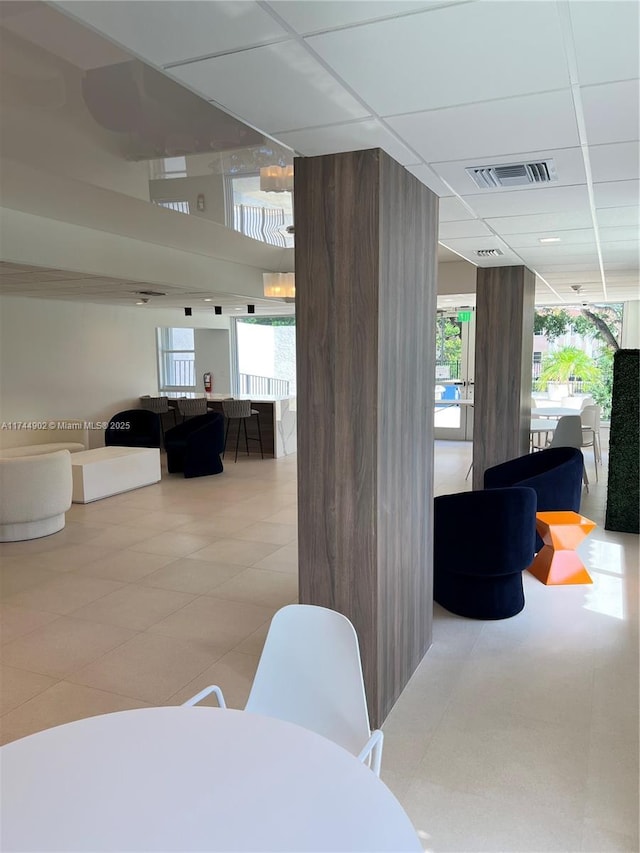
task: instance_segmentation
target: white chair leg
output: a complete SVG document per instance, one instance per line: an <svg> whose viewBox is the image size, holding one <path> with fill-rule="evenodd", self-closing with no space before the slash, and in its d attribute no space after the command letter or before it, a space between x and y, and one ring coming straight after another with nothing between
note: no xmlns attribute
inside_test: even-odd
<svg viewBox="0 0 640 853"><path fill-rule="evenodd" d="M216 695L220 708L226 709L226 704L221 688L215 685L212 685L202 690L194 696L181 704L184 706L193 706L212 693Z"/></svg>
<svg viewBox="0 0 640 853"><path fill-rule="evenodd" d="M382 730L374 730L366 744L356 758L364 763L367 763L376 775L380 776L382 753L384 737Z"/></svg>
<svg viewBox="0 0 640 853"><path fill-rule="evenodd" d="M589 482L586 468L583 464L583 479L585 487L587 493L589 493Z"/></svg>
<svg viewBox="0 0 640 853"><path fill-rule="evenodd" d="M593 445L594 461L594 465L596 478L596 482L598 482L598 463L595 433L593 433Z"/></svg>

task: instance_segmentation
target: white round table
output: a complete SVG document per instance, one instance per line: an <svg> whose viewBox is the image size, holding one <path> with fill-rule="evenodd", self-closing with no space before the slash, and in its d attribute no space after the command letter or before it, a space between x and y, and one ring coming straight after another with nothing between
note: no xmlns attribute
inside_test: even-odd
<svg viewBox="0 0 640 853"><path fill-rule="evenodd" d="M1 850L8 851L118 851L185 851L261 852L345 851L422 851L416 832L396 798L374 773L343 748L311 731L283 721L241 711L182 706L138 709L93 717L49 729L8 744L0 749L1 819Z"/></svg>

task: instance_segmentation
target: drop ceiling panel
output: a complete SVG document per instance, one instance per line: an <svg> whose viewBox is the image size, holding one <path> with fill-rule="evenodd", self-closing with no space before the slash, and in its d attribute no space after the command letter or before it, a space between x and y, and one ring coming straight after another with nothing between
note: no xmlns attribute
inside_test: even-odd
<svg viewBox="0 0 640 853"><path fill-rule="evenodd" d="M614 226L619 227L623 227L640 226L640 210L636 204L631 206L615 207L599 209L596 211L597 221L600 227Z"/></svg>
<svg viewBox="0 0 640 853"><path fill-rule="evenodd" d="M589 155L593 182L604 182L640 178L640 143L636 141L607 145L590 146Z"/></svg>
<svg viewBox="0 0 640 853"><path fill-rule="evenodd" d="M397 116L388 119L388 123L429 163L468 159L470 165L506 155L510 152L576 147L579 141L572 98L569 91L557 91L523 97L493 101L448 109Z"/></svg>
<svg viewBox="0 0 640 853"><path fill-rule="evenodd" d="M114 2L107 0L64 0L57 4L71 15L90 25L141 57L159 66L263 43L286 36L287 31L253 0L238 3L231 0L217 0L213 2L198 2L194 0L182 0L178 2L159 2L152 0L141 2Z"/></svg>
<svg viewBox="0 0 640 853"><path fill-rule="evenodd" d="M466 171L466 167L523 163L553 159L556 168L558 180L553 183L553 187L565 186L585 183L586 177L583 158L581 149L577 147L566 149L558 149L530 152L518 152L471 163L467 160L452 162L436 162L432 164L436 172L458 193L465 196L470 195L483 195L488 192L478 187ZM507 189L501 192L511 191Z"/></svg>
<svg viewBox="0 0 640 853"><path fill-rule="evenodd" d="M491 217L578 211L589 212L589 198L586 186L556 187L552 185L547 185L518 190L505 190L464 197L467 202L480 217Z"/></svg>
<svg viewBox="0 0 640 853"><path fill-rule="evenodd" d="M487 218L487 224L497 232L505 235L523 233L529 233L537 231L557 233L558 236L562 236L560 231L567 230L584 229L592 226L592 220L590 212L581 210L576 212L564 212L491 218Z"/></svg>
<svg viewBox="0 0 640 853"><path fill-rule="evenodd" d="M446 246L475 264L482 266L495 266L509 264L520 264L521 262L517 255L511 251L503 241L493 235L468 238L451 238L444 241ZM476 250L483 249L499 249L504 254L496 256L481 257L476 254Z"/></svg>
<svg viewBox="0 0 640 853"><path fill-rule="evenodd" d="M517 3L489 2L455 5L418 14L311 37L307 41L348 85L357 90L374 111L382 116L520 95L568 86L569 80L556 4L545 4L544 25L544 61L532 61L540 52L540 8L537 2L523 0ZM492 50L498 32L501 49Z"/></svg>
<svg viewBox="0 0 640 853"><path fill-rule="evenodd" d="M640 138L640 118L639 111L640 89L639 80L626 80L626 81L582 88L580 90L586 128L587 140L590 145L595 145L637 140Z"/></svg>
<svg viewBox="0 0 640 853"><path fill-rule="evenodd" d="M423 164L421 165L413 165L407 166L408 171L415 175L418 179L428 187L440 197L451 195L451 190L437 177L432 168Z"/></svg>
<svg viewBox="0 0 640 853"><path fill-rule="evenodd" d="M451 196L447 197L441 197L439 203L439 222L456 221L470 219L474 219L473 215L457 197Z"/></svg>
<svg viewBox="0 0 640 853"><path fill-rule="evenodd" d="M637 76L639 61L639 4L626 0L591 0L591 2L574 2L569 5L570 10L579 81L583 85L627 79Z"/></svg>
<svg viewBox="0 0 640 853"><path fill-rule="evenodd" d="M559 263L555 264L543 263L536 264L536 269L540 274L545 276L550 273L566 273L572 276L577 273L589 273L593 278L593 280L600 280L600 272L597 260L592 262L585 261L584 257L567 263Z"/></svg>
<svg viewBox="0 0 640 853"><path fill-rule="evenodd" d="M308 0L296 3L285 0L272 0L267 4L292 27L300 34L307 34L384 18L396 16L426 9L433 5L442 6L449 0L429 0L421 2L406 2L402 0L346 0L346 2L326 2L326 0Z"/></svg>
<svg viewBox="0 0 640 853"><path fill-rule="evenodd" d="M552 265L544 267L544 274L550 283L560 283L573 282L578 274L574 271L568 271L563 267L556 267ZM599 283L601 279L600 271L596 269L588 269L579 273L581 280L585 282L590 282Z"/></svg>
<svg viewBox="0 0 640 853"><path fill-rule="evenodd" d="M595 233L592 227L583 229L565 230L560 233L552 232L536 232L528 234L519 234L513 235L508 238L509 245L514 249L529 247L540 247L544 245L540 243L540 238L547 238L560 237L561 245L571 245L589 243L595 246ZM549 247L557 244L545 244Z"/></svg>
<svg viewBox="0 0 640 853"><path fill-rule="evenodd" d="M598 183L594 184L593 188L595 205L598 208L602 208L628 206L637 206L640 201L640 181L637 180L633 181L621 181Z"/></svg>
<svg viewBox="0 0 640 853"><path fill-rule="evenodd" d="M640 233L637 227L608 227L602 228L599 228L599 237L601 243L624 241L638 241L640 238Z"/></svg>
<svg viewBox="0 0 640 853"><path fill-rule="evenodd" d="M491 236L491 231L481 220L467 220L465 221L460 221L440 222L439 229L439 239L443 240L459 238L480 237Z"/></svg>
<svg viewBox="0 0 640 853"><path fill-rule="evenodd" d="M603 261L626 261L631 263L637 267L640 253L640 244L636 241L622 241L603 244L601 248Z"/></svg>
<svg viewBox="0 0 640 853"><path fill-rule="evenodd" d="M278 140L305 156L313 156L380 147L402 165L415 164L418 160L417 155L404 145L376 118L362 121L326 127L316 127L311 129L279 133Z"/></svg>
<svg viewBox="0 0 640 853"><path fill-rule="evenodd" d="M174 68L170 72L173 77L267 133L298 129L335 123L342 123L355 119L368 117L368 113L299 43L287 42L235 53ZM255 83L261 80L269 82L266 88Z"/></svg>
<svg viewBox="0 0 640 853"><path fill-rule="evenodd" d="M555 264L579 262L587 262L598 263L598 257L595 245L584 244L586 245L578 245L568 246L554 253L551 252L550 247L534 249L535 248L523 248L518 250L518 254L526 263L541 264Z"/></svg>

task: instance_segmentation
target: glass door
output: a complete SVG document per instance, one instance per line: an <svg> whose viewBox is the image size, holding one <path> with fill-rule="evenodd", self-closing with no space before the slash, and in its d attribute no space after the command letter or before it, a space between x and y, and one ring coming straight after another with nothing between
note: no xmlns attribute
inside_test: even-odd
<svg viewBox="0 0 640 853"><path fill-rule="evenodd" d="M436 348L434 434L436 439L460 440L473 440L473 373L475 349L475 311L468 309L459 311L439 312L436 321Z"/></svg>

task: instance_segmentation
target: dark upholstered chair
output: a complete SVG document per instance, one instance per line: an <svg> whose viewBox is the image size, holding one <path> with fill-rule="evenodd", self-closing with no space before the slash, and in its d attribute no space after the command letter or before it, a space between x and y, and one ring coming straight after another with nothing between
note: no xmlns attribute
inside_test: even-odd
<svg viewBox="0 0 640 853"><path fill-rule="evenodd" d="M570 447L554 447L513 459L496 466L487 469L484 474L484 489L503 488L509 486L524 486L532 488L537 492L537 512L560 511L573 511L579 513L580 509L584 463L582 452L578 449ZM537 536L536 541L536 552L542 548L544 542Z"/></svg>
<svg viewBox="0 0 640 853"><path fill-rule="evenodd" d="M436 497L434 501L434 599L449 611L465 617L487 620L510 618L524 608L522 574L534 558L536 495L532 488L514 487L461 493Z"/></svg>
<svg viewBox="0 0 640 853"><path fill-rule="evenodd" d="M119 412L111 418L105 432L105 446L113 446L159 448L161 440L161 431L160 416L154 412L143 409L133 409Z"/></svg>
<svg viewBox="0 0 640 853"><path fill-rule="evenodd" d="M196 416L166 431L165 436L168 469L169 473L183 472L185 478L190 478L221 473L223 466L220 456L224 447L224 416L219 413L210 413Z"/></svg>
<svg viewBox="0 0 640 853"><path fill-rule="evenodd" d="M516 458L487 469L484 474L484 488L488 489L519 485L533 488L536 492L538 500L537 511L571 510L579 513L582 487L583 455L579 449L567 447L554 447Z"/></svg>

